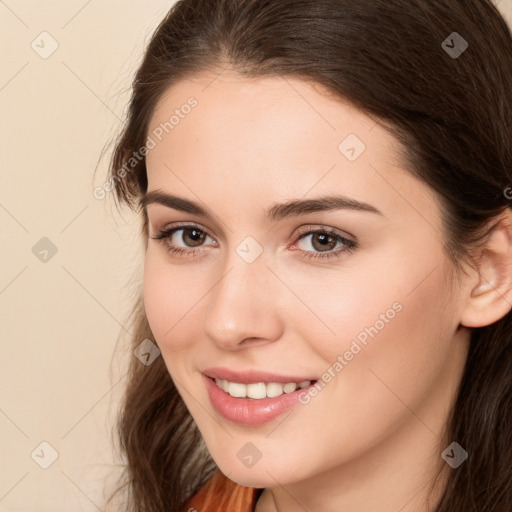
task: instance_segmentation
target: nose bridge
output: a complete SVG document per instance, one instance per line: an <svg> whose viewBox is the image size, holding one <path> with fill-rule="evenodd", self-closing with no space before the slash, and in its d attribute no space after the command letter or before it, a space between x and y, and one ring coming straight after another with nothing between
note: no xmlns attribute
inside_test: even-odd
<svg viewBox="0 0 512 512"><path fill-rule="evenodd" d="M222 269L209 295L207 307L204 317L204 327L207 335L217 343L225 348L234 348L250 337L271 341L280 337L280 326L279 311L276 307L276 302L278 281L267 267L268 261L262 248L258 249L253 240L244 240L236 247L232 248L222 264Z"/></svg>

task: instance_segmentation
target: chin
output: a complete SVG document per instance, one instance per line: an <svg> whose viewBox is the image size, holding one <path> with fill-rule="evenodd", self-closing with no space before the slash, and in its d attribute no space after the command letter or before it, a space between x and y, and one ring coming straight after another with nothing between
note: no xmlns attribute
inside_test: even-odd
<svg viewBox="0 0 512 512"><path fill-rule="evenodd" d="M249 470L245 472L238 471L234 471L229 474L228 478L237 484L245 487L256 488L265 488L274 487L276 484L276 480L280 482L279 478L274 479L270 477L267 473L263 474L251 474Z"/></svg>
<svg viewBox="0 0 512 512"><path fill-rule="evenodd" d="M295 473L292 479L288 471L283 468L269 468L260 461L251 468L240 468L238 460L234 469L232 465L225 465L217 464L221 471L232 481L242 486L254 488L266 488L275 487L277 481L281 485L286 485L296 480L297 476Z"/></svg>

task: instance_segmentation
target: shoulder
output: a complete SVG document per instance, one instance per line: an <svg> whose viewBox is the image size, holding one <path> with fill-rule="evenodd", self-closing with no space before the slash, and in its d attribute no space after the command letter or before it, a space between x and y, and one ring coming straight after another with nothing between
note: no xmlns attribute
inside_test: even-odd
<svg viewBox="0 0 512 512"><path fill-rule="evenodd" d="M229 479L218 469L214 474L186 503L183 512L217 512L221 510L224 512L253 512L257 500L262 491L261 489L246 487L237 484Z"/></svg>

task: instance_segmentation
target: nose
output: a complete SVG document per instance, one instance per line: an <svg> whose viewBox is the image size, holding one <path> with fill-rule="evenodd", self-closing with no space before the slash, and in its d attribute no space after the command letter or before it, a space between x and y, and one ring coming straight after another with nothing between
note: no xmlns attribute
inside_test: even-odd
<svg viewBox="0 0 512 512"><path fill-rule="evenodd" d="M269 343L276 341L282 336L283 324L282 312L279 306L282 284L266 265L265 260L262 256L252 263L248 263L243 260L235 253L226 266L222 275L213 286L205 303L204 327L205 335L219 347L225 350L236 350L244 348L250 345Z"/></svg>

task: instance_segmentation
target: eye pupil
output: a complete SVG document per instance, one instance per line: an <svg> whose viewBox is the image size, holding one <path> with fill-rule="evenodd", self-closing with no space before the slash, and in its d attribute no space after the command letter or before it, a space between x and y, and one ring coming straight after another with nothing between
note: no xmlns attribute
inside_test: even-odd
<svg viewBox="0 0 512 512"><path fill-rule="evenodd" d="M183 232L183 239L185 243L186 241L185 239L186 233L190 233L192 235L188 237L193 241L191 242L195 243L204 241L205 233L199 230L194 228L189 228L191 229L184 229Z"/></svg>
<svg viewBox="0 0 512 512"><path fill-rule="evenodd" d="M318 233L320 234L315 234L312 239L313 241L313 246L317 249L315 245L315 240L318 239L320 244L320 248L325 250L329 243L332 243L334 240L334 246L336 243L336 239L332 235L325 233Z"/></svg>

